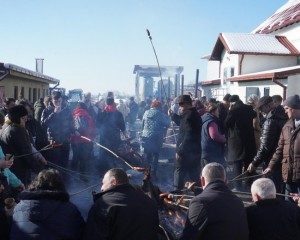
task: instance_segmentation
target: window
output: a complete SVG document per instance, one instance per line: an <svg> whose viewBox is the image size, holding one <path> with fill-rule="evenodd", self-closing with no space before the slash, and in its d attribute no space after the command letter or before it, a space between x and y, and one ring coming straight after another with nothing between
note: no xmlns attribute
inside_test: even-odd
<svg viewBox="0 0 300 240"><path fill-rule="evenodd" d="M37 88L33 88L33 97L32 101L34 104L37 100Z"/></svg>
<svg viewBox="0 0 300 240"><path fill-rule="evenodd" d="M29 88L28 95L28 99L31 103L32 99L32 90L33 89Z"/></svg>
<svg viewBox="0 0 300 240"><path fill-rule="evenodd" d="M264 96L270 96L270 88L269 87L265 87L264 90Z"/></svg>
<svg viewBox="0 0 300 240"><path fill-rule="evenodd" d="M18 99L18 94L19 96L18 90L18 86L15 86L14 89L14 99Z"/></svg>

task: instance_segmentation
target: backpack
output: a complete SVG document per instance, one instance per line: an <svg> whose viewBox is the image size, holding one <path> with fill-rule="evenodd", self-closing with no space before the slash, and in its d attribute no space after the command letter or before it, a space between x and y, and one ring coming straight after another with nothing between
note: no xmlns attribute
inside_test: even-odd
<svg viewBox="0 0 300 240"><path fill-rule="evenodd" d="M81 133L86 131L89 127L88 123L88 119L84 116L80 116L76 115L74 118L74 125L75 129Z"/></svg>

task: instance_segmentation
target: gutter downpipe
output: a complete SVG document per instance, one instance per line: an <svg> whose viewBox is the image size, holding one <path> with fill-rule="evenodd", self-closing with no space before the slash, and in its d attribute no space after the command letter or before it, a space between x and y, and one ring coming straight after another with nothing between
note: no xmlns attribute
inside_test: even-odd
<svg viewBox="0 0 300 240"><path fill-rule="evenodd" d="M244 59L244 54L242 54L241 57L239 64L239 73L237 74L241 75L242 71L242 63Z"/></svg>
<svg viewBox="0 0 300 240"><path fill-rule="evenodd" d="M286 86L280 82L276 80L276 77L275 72L272 77L272 82L273 82L282 87L283 89L283 100L287 99L286 98L286 92L287 86Z"/></svg>

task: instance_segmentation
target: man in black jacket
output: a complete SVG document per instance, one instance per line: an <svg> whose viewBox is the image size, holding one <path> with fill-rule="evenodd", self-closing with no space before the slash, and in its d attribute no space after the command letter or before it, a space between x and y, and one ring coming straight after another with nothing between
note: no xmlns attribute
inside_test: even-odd
<svg viewBox="0 0 300 240"><path fill-rule="evenodd" d="M84 239L89 240L97 239L98 240L119 240L123 239L140 240L156 240L158 231L159 222L157 208L155 202L145 195L142 191L134 189L128 182L127 174L123 170L114 168L108 171L103 178L102 192L95 195L94 198L95 202L89 212Z"/></svg>
<svg viewBox="0 0 300 240"><path fill-rule="evenodd" d="M242 172L247 170L248 166L252 161L256 153L256 145L255 141L253 123L253 119L257 117L257 113L253 110L252 106L247 105L242 102L237 95L232 95L229 100L231 102L231 106L228 114L225 120L225 125L228 135L228 139L227 143L228 147L228 162L233 163L233 171L235 176L242 174ZM235 187L240 191L246 191L250 189L251 183L250 181L246 181L246 185L244 188L241 181L235 182Z"/></svg>
<svg viewBox="0 0 300 240"><path fill-rule="evenodd" d="M63 100L62 96L60 92L57 91L52 93L52 102L54 107L49 108L45 108L42 113L41 120L41 124L43 129L47 131L48 137L49 142L53 141L57 144L61 145L60 147L51 149L46 152L46 159L51 162L59 165L63 167L67 167L69 158L70 146L70 138L72 134L81 135L75 130L72 113L69 108L62 105Z"/></svg>
<svg viewBox="0 0 300 240"><path fill-rule="evenodd" d="M207 240L226 239L235 240L248 240L248 228L245 209L241 200L235 195L234 195L226 185L226 175L224 167L218 163L210 163L203 168L201 180L204 191L192 199L190 204L187 218L181 239L182 240L198 240L196 239Z"/></svg>
<svg viewBox="0 0 300 240"><path fill-rule="evenodd" d="M250 240L263 240L267 239L286 240L291 240L300 239L300 208L295 204L291 203L287 201L281 200L276 199L276 189L274 184L271 179L262 178L257 180L252 184L251 188L252 198L255 203L246 209L248 221L249 230L250 234Z"/></svg>
<svg viewBox="0 0 300 240"><path fill-rule="evenodd" d="M263 162L263 170L267 168L270 161L276 149L282 128L288 119L287 115L281 110L281 106L276 107L271 96L265 96L260 98L256 108L263 113L266 114L266 119L263 125L260 146L257 153L252 162L248 167L248 171L254 172L257 167ZM277 191L277 192L281 192L282 179L281 174L281 170L279 167L268 176L274 181Z"/></svg>
<svg viewBox="0 0 300 240"><path fill-rule="evenodd" d="M176 146L175 170L174 175L174 189L177 190L184 188L184 179L188 174L191 181L194 182L199 183L198 175L201 157L201 134L202 120L195 107L192 106L192 100L190 95L182 95L178 97L179 111L183 114L178 115L171 110L169 110L169 114L171 115L172 119L176 124L180 126Z"/></svg>

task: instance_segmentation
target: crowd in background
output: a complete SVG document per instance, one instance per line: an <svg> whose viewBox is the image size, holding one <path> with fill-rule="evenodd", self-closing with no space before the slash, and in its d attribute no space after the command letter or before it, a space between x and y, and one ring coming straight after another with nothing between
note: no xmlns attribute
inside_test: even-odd
<svg viewBox="0 0 300 240"><path fill-rule="evenodd" d="M84 233L84 222L77 208L69 202L69 197L64 185L64 178L55 169L45 170L58 166L87 174L94 167L102 169L102 173L108 174L102 185L110 183L109 187L102 189L105 193L116 187L121 197L125 194L143 199L145 197L133 192L122 172L106 172L118 167L115 157L103 148L96 157L94 149L94 139L112 152L117 153L123 138L136 138L136 122L139 118L141 125L141 136L145 164L151 167L152 177L157 178L159 155L169 127L174 124L178 125L178 133L172 132L177 135L174 165L174 190L183 190L186 179L195 182L199 187L214 182L206 179L206 184L199 177L206 167L216 163L217 168L232 169L233 177L254 175L260 165L265 176L272 180L277 193L287 193L286 200L294 201L288 196L293 193L300 194L300 100L298 95L291 96L283 102L280 95L259 97L253 94L248 97L245 104L237 95L226 94L221 102L213 98L208 99L204 97L193 99L191 95L182 95L172 100L154 99L150 96L144 101L137 103L133 97L116 103L113 92L109 92L104 100L93 103L91 93L85 94L84 99L74 106L70 105L66 96L54 91L51 95L37 101L33 104L23 98L16 99L6 98L0 114L0 192L0 216L2 220L6 219L4 209L10 218L2 226L1 234L7 239L11 225L11 239L25 239L29 236L50 234L49 239L81 239L84 234L91 240L93 231L104 239L130 239L130 233L123 231L128 238L111 232L122 228L127 211L122 214L122 221L112 229L95 229L102 224L110 224L110 220L100 221L96 211L103 206L99 203L92 207L89 216L89 233ZM253 180L237 181L234 185L234 190L250 192ZM192 219L188 218L182 239L199 239L186 237L200 234L189 229ZM150 232L157 223L157 219L151 204L147 203L152 210L144 213L152 217L150 228L144 230ZM19 203L13 213L8 211L5 199L14 198ZM221 176L222 184L215 185L224 191L231 191L224 188L225 176ZM108 197L108 201L115 201L113 196L101 194L100 199ZM34 201L37 205L38 210L27 202ZM100 165L95 166L94 158L99 159ZM155 239L151 234L142 239ZM142 219L141 213L131 210L138 216ZM257 201L264 198L260 192ZM72 152L72 161L70 161L70 152ZM125 183L125 189L119 187ZM32 176L36 177L32 183Z"/></svg>

